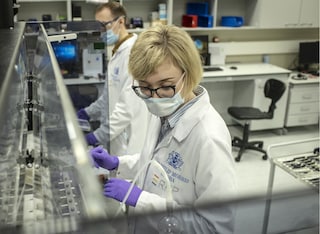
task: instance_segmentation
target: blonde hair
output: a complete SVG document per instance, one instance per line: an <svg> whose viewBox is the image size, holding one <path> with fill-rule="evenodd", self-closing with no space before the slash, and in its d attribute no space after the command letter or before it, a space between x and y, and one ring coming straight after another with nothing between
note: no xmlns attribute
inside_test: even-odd
<svg viewBox="0 0 320 234"><path fill-rule="evenodd" d="M191 92L201 82L203 71L200 55L188 33L184 31L184 30L172 25L157 25L146 30L141 33L131 50L129 61L129 71L135 80L146 80L148 76L155 72L155 71L165 60L169 59L173 65L185 72L185 76L183 89L184 93Z"/></svg>

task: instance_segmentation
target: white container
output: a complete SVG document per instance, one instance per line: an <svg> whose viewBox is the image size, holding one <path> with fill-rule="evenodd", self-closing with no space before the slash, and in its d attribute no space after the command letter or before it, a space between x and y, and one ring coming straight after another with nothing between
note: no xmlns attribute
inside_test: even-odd
<svg viewBox="0 0 320 234"><path fill-rule="evenodd" d="M157 11L152 11L154 12L150 12L150 14L149 18L151 22L159 19L159 12Z"/></svg>
<svg viewBox="0 0 320 234"><path fill-rule="evenodd" d="M160 20L166 20L167 18L166 4L162 3L158 5L159 19Z"/></svg>
<svg viewBox="0 0 320 234"><path fill-rule="evenodd" d="M166 20L167 18L167 12L162 10L159 10L159 19L162 20Z"/></svg>
<svg viewBox="0 0 320 234"><path fill-rule="evenodd" d="M166 10L166 4L165 3L162 3L158 4L158 7L159 11L162 10Z"/></svg>

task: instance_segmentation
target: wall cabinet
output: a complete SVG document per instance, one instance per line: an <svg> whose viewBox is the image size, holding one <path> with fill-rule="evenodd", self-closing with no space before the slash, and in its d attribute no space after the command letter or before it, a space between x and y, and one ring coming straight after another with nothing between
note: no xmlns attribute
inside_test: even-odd
<svg viewBox="0 0 320 234"><path fill-rule="evenodd" d="M248 23L249 25L258 27L263 28L288 28L319 27L319 0L259 0L257 1L251 1L249 7L251 14L251 16L249 11Z"/></svg>

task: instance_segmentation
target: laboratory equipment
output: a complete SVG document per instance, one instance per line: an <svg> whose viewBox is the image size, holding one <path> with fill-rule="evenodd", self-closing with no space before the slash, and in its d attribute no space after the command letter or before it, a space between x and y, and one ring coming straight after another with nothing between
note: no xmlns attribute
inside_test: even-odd
<svg viewBox="0 0 320 234"><path fill-rule="evenodd" d="M277 167L283 170L290 175L294 177L297 181L303 183L297 183L295 188L289 188L292 190L292 194L300 194L300 198L304 199L302 205L306 207L310 216L309 220L305 217L301 221L296 219L301 219L301 215L298 214L303 212L303 208L298 209L291 213L297 213L297 217L292 220L287 218L286 222L291 222L296 221L299 225L299 229L302 230L311 227L319 227L319 181L320 175L319 170L320 166L319 159L320 159L319 152L319 138L312 138L308 139L304 139L295 141L273 144L268 147L267 152L271 162L269 177L263 226L262 233L274 233L273 226L277 226L279 232L283 233L288 231L286 226L282 224L272 225L278 221L271 216L273 209L277 211L278 206L271 206L276 201L275 196L279 191L275 192L276 176L276 169ZM289 216L287 210L280 210L284 213L284 217ZM281 184L282 189L289 190L285 185ZM294 208L288 201L289 206L288 210ZM293 205L299 207L301 201L300 201ZM316 208L310 210L308 206Z"/></svg>
<svg viewBox="0 0 320 234"><path fill-rule="evenodd" d="M67 90L64 84L54 52L43 25L41 23L38 36L24 34L23 28L19 33L7 72L1 85L0 106L1 111L0 124L1 145L0 150L0 233L12 233L12 229L17 233L68 233L76 231L81 227L81 220L107 218L106 206L100 185L97 180L87 153L87 147L81 131Z"/></svg>

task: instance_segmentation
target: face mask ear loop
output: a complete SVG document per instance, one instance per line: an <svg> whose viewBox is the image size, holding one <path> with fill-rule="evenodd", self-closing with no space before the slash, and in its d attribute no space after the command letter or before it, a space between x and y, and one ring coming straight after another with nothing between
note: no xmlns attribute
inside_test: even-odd
<svg viewBox="0 0 320 234"><path fill-rule="evenodd" d="M172 193L171 184L167 175L167 174L163 168L158 162L154 160L151 160L146 163L141 168L137 173L134 178L131 185L128 190L123 200L120 204L120 206L117 211L115 216L118 216L125 205L125 203L127 200L139 176L148 166L152 164L158 168L164 176L167 186L166 185L166 190L167 210L169 213L171 215L173 211L173 200Z"/></svg>
<svg viewBox="0 0 320 234"><path fill-rule="evenodd" d="M112 30L113 32L113 29L117 23L118 23L121 18L124 18L124 16L120 16L115 22L114 25L108 30ZM118 31L120 31L120 27L119 30ZM119 33L120 32L118 32L118 33Z"/></svg>
<svg viewBox="0 0 320 234"><path fill-rule="evenodd" d="M184 80L185 76L185 72L184 72L181 77L177 83L179 83L181 79L182 81L183 79L183 82L182 86L178 92L178 93L182 93L181 92L184 86L185 82Z"/></svg>

